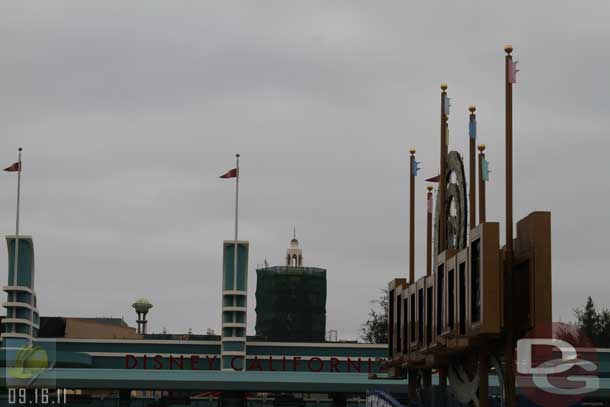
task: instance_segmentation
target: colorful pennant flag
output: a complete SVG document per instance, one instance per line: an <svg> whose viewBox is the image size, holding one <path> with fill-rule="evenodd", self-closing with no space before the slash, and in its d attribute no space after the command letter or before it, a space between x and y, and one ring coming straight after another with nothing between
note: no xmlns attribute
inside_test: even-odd
<svg viewBox="0 0 610 407"><path fill-rule="evenodd" d="M482 165L482 177L485 182L489 181L489 173L491 172L489 168L489 164L488 160L484 159L483 158Z"/></svg>
<svg viewBox="0 0 610 407"><path fill-rule="evenodd" d="M4 169L4 171L11 172L17 172L21 170L21 166L20 162L16 162Z"/></svg>
<svg viewBox="0 0 610 407"><path fill-rule="evenodd" d="M420 161L416 161L415 159L412 160L412 164L411 171L413 176L417 176L419 170L421 170L420 166L419 168Z"/></svg>
<svg viewBox="0 0 610 407"><path fill-rule="evenodd" d="M517 72L521 71L517 68L518 61L515 61L509 60L508 73L508 79L509 83L513 84L517 83Z"/></svg>
<svg viewBox="0 0 610 407"><path fill-rule="evenodd" d="M236 178L238 175L238 170L237 168L233 168L225 173L218 178Z"/></svg>
<svg viewBox="0 0 610 407"><path fill-rule="evenodd" d="M432 177L425 180L427 182L431 182L435 183L439 182L440 178L440 175L438 175L433 177Z"/></svg>
<svg viewBox="0 0 610 407"><path fill-rule="evenodd" d="M476 119L471 119L469 123L469 134L470 138L475 139L476 139L476 135L477 129Z"/></svg>
<svg viewBox="0 0 610 407"><path fill-rule="evenodd" d="M428 213L432 213L433 211L433 203L432 196L430 196L427 200L427 209Z"/></svg>

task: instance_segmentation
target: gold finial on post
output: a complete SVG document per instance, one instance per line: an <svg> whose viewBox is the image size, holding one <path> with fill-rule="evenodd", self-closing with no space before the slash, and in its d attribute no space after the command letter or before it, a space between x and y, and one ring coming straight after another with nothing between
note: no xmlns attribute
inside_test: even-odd
<svg viewBox="0 0 610 407"><path fill-rule="evenodd" d="M440 85L442 91L446 91L448 87L446 83L442 83L441 86Z"/></svg>
<svg viewBox="0 0 610 407"><path fill-rule="evenodd" d="M474 114L475 110L476 112L476 107L475 105L471 105L468 107L468 111L469 110L471 114Z"/></svg>
<svg viewBox="0 0 610 407"><path fill-rule="evenodd" d="M433 186L429 186L431 185L427 186L427 188L428 192L432 192L433 188Z"/></svg>
<svg viewBox="0 0 610 407"><path fill-rule="evenodd" d="M506 45L504 49L507 54L510 55L513 50L513 49L512 45L508 44L510 45Z"/></svg>
<svg viewBox="0 0 610 407"><path fill-rule="evenodd" d="M414 149L410 149L409 151L411 155L414 155L416 152L416 150Z"/></svg>
<svg viewBox="0 0 610 407"><path fill-rule="evenodd" d="M486 147L485 144L481 144L477 147L480 152L483 153Z"/></svg>

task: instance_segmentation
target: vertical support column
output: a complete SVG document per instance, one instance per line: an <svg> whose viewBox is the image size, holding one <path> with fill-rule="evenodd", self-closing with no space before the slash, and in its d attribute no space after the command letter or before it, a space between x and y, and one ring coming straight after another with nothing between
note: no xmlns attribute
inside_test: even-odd
<svg viewBox="0 0 610 407"><path fill-rule="evenodd" d="M432 273L432 221L433 199L433 195L432 193L433 187L428 185L427 190L427 199L426 222L427 226L426 243L426 276L430 276Z"/></svg>
<svg viewBox="0 0 610 407"><path fill-rule="evenodd" d="M246 338L247 316L247 275L249 242L232 240L223 242L222 324L221 341L221 370L246 370ZM237 253L233 252L237 248Z"/></svg>
<svg viewBox="0 0 610 407"><path fill-rule="evenodd" d="M136 319L137 327L137 332L138 334L142 334L142 316L141 312L136 312L137 316L137 321Z"/></svg>
<svg viewBox="0 0 610 407"><path fill-rule="evenodd" d="M476 149L476 113L475 115L476 106L470 104L469 109L470 113L469 120L469 190L469 230L476 226ZM470 129L474 126L474 131Z"/></svg>
<svg viewBox="0 0 610 407"><path fill-rule="evenodd" d="M479 155L478 165L479 177L478 176L479 183L479 223L484 223L486 220L486 210L485 181L483 171L483 163L485 159L485 150L486 146L483 144L478 145Z"/></svg>
<svg viewBox="0 0 610 407"><path fill-rule="evenodd" d="M439 188L439 199L438 201L440 206L439 211L439 253L447 249L446 228L446 210L445 206L446 188L446 170L447 148L447 116L445 109L447 95L446 90L448 85L444 83L441 86L442 93L441 94L440 146L440 165Z"/></svg>
<svg viewBox="0 0 610 407"><path fill-rule="evenodd" d="M479 371L480 375L479 390L479 407L489 407L489 357L488 344L486 340L484 339L481 344L479 350Z"/></svg>
<svg viewBox="0 0 610 407"><path fill-rule="evenodd" d="M432 387L432 378L431 369L422 369L422 387L428 389Z"/></svg>
<svg viewBox="0 0 610 407"><path fill-rule="evenodd" d="M511 54L514 49L509 45L504 48L506 53L505 60L505 127L506 131L505 140L505 162L506 166L505 183L506 198L505 253L504 259L505 263L504 273L505 289L505 316L504 316L506 336L505 341L505 385L506 407L516 407L514 363L514 327L512 311L513 284L512 282L513 232L513 194L512 175L513 171L512 140L512 84L509 77L512 63L512 58Z"/></svg>
<svg viewBox="0 0 610 407"><path fill-rule="evenodd" d="M472 104L469 108L470 113L469 134L470 132L469 145L469 168L470 176L469 209L470 229L476 226L475 176L476 154L475 150L476 134L476 114L475 116L476 107ZM488 383L489 369L487 344L484 339L479 352L480 379L479 388L479 407L488 407ZM479 221L484 223L485 215L484 188L484 183L482 169L482 151L479 146L480 153L479 158L479 199L480 203L479 214Z"/></svg>
<svg viewBox="0 0 610 407"><path fill-rule="evenodd" d="M408 377L408 395L410 403L416 401L417 399L417 373L415 369L411 368L410 368L407 373Z"/></svg>
<svg viewBox="0 0 610 407"><path fill-rule="evenodd" d="M414 266L415 262L415 251L414 247L415 243L415 234L414 230L415 226L414 208L415 204L414 194L415 184L415 168L416 164L415 157L416 149L410 149L410 188L409 229L409 284L415 284L415 271Z"/></svg>

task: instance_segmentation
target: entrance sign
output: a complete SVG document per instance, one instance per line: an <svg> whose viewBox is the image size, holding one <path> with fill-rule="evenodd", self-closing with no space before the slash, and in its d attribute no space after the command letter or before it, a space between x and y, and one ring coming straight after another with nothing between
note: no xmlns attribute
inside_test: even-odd
<svg viewBox="0 0 610 407"><path fill-rule="evenodd" d="M244 358L240 355L233 355L229 360L230 370L240 371L245 370L249 371L312 372L347 373L379 373L383 371L383 360L369 357L322 357L314 356L310 357L300 356L257 356ZM220 355L175 355L147 354L141 355L125 354L124 359L124 369L175 370L219 370Z"/></svg>

